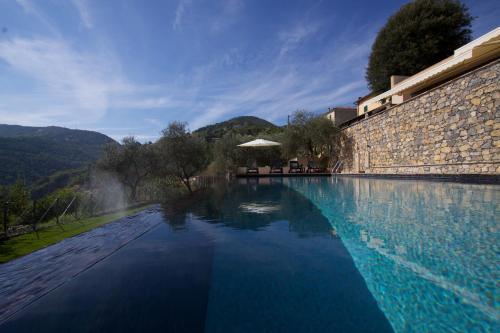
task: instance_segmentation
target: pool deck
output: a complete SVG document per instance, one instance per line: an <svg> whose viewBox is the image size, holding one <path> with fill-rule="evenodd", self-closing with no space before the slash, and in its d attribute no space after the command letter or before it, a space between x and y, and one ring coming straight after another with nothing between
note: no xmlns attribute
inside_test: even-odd
<svg viewBox="0 0 500 333"><path fill-rule="evenodd" d="M153 207L95 229L67 239L25 256L0 265L0 324L8 320L12 315L43 296L109 256L122 247L145 233L160 223L161 219L156 218L158 209Z"/></svg>
<svg viewBox="0 0 500 333"><path fill-rule="evenodd" d="M240 173L235 176L238 178L258 178L281 177L330 177L334 176L343 177L367 178L384 179L413 180L439 181L444 182L472 183L475 184L493 184L500 185L500 174L386 174L364 173L285 173L252 173L248 174L244 173Z"/></svg>
<svg viewBox="0 0 500 333"><path fill-rule="evenodd" d="M328 173L257 173L251 173L249 174L237 174L236 177L241 178L249 178L270 177L313 177L311 176L329 177L333 175L334 174Z"/></svg>
<svg viewBox="0 0 500 333"><path fill-rule="evenodd" d="M391 179L404 180L420 180L429 181L452 182L462 183L483 184L495 184L500 185L500 174L429 174L392 174L358 173L341 173L333 175L338 176L361 178Z"/></svg>

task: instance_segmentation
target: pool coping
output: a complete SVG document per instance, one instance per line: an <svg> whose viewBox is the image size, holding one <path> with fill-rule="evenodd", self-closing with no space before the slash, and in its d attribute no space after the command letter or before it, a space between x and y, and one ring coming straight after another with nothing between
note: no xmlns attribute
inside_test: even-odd
<svg viewBox="0 0 500 333"><path fill-rule="evenodd" d="M388 179L411 180L434 181L478 184L483 184L500 185L500 174L385 174L363 173L340 173L331 175L341 177L364 178Z"/></svg>
<svg viewBox="0 0 500 333"><path fill-rule="evenodd" d="M237 173L236 178L257 178L278 177L330 177L336 174L322 172L324 173L308 173L302 172L304 173L268 173L256 174L258 173L252 174L238 174Z"/></svg>

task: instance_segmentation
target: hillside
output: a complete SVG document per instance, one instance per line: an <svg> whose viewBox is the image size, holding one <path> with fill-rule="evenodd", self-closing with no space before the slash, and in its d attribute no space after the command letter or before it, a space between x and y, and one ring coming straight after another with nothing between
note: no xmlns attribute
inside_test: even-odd
<svg viewBox="0 0 500 333"><path fill-rule="evenodd" d="M193 132L209 141L219 138L228 133L233 133L243 135L256 135L263 132L268 133L278 130L279 127L261 118L250 116L243 116L239 117L236 117L223 122L218 123L200 128Z"/></svg>
<svg viewBox="0 0 500 333"><path fill-rule="evenodd" d="M81 168L98 159L103 145L114 141L105 135L92 131L76 130L58 127L29 127L14 125L0 125L0 184L12 184L19 177L25 180L27 184L32 184L57 172Z"/></svg>

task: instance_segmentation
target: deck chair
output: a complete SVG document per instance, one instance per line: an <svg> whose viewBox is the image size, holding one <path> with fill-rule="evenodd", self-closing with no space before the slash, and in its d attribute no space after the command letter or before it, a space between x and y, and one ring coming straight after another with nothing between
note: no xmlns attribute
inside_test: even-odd
<svg viewBox="0 0 500 333"><path fill-rule="evenodd" d="M318 173L322 171L322 169L318 166L314 160L309 160L307 165L307 169L306 172L309 173Z"/></svg>
<svg viewBox="0 0 500 333"><path fill-rule="evenodd" d="M271 163L270 173L277 173L275 174L283 173L283 166L281 160L273 160Z"/></svg>
<svg viewBox="0 0 500 333"><path fill-rule="evenodd" d="M300 165L298 161L293 161L293 160L289 162L289 173L302 173L302 166Z"/></svg>
<svg viewBox="0 0 500 333"><path fill-rule="evenodd" d="M247 165L246 169L246 173L249 174L259 174L259 170L257 166L256 161L250 161Z"/></svg>

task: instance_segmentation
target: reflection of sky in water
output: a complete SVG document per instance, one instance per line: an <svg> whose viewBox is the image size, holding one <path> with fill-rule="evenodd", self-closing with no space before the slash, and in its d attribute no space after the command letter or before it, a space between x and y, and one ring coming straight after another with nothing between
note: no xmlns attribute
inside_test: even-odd
<svg viewBox="0 0 500 333"><path fill-rule="evenodd" d="M498 292L496 282L499 277L498 257L499 253L498 218L500 211L500 190L498 186L431 182L344 178L322 179L320 183L309 184L309 179L289 178L284 183L308 197L330 221L353 257L368 286L397 332L478 332L499 331Z"/></svg>

